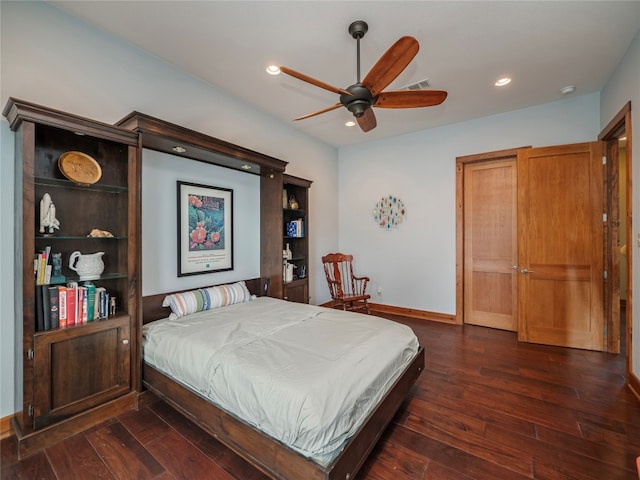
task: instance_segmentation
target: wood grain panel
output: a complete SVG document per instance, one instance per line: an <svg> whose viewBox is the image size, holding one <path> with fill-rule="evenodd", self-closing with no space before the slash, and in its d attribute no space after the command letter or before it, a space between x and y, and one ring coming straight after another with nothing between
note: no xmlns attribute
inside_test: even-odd
<svg viewBox="0 0 640 480"><path fill-rule="evenodd" d="M166 470L120 422L116 422L95 430L87 435L87 439L100 456L104 463L108 464L110 472L118 479L127 479L150 480L155 478Z"/></svg>
<svg viewBox="0 0 640 480"><path fill-rule="evenodd" d="M89 478L114 479L115 480L119 478L112 474L84 435L80 433L64 440L50 447L45 450L57 475L61 478L72 480L85 480Z"/></svg>
<svg viewBox="0 0 640 480"><path fill-rule="evenodd" d="M527 149L518 152L518 264L521 272L518 283L518 333L521 341L599 350L604 349L604 315L603 216L604 208L602 146L600 142Z"/></svg>
<svg viewBox="0 0 640 480"><path fill-rule="evenodd" d="M517 270L513 270L517 260L517 200L516 163L513 157L507 159L464 165L464 323L486 326L513 331L517 329Z"/></svg>
<svg viewBox="0 0 640 480"><path fill-rule="evenodd" d="M171 474L177 478L194 479L204 479L209 478L219 480L236 480L228 473L199 450L193 448L192 444L174 430L170 430L165 436L150 443L146 447L152 455L163 459L164 466Z"/></svg>

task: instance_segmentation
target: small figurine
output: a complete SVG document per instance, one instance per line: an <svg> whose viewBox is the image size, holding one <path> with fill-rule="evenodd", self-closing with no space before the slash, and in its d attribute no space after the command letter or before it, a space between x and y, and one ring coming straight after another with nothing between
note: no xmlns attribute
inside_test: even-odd
<svg viewBox="0 0 640 480"><path fill-rule="evenodd" d="M51 283L64 283L66 279L61 273L62 259L62 253L52 253L52 266Z"/></svg>
<svg viewBox="0 0 640 480"><path fill-rule="evenodd" d="M116 311L116 297L110 297L109 302L109 314L111 315L115 315Z"/></svg>
<svg viewBox="0 0 640 480"><path fill-rule="evenodd" d="M289 198L289 208L295 210L299 208L299 204L296 199L294 195L291 195Z"/></svg>
<svg viewBox="0 0 640 480"><path fill-rule="evenodd" d="M54 229L60 229L60 222L55 218L56 210L55 206L49 194L45 192L40 202L40 223L39 232L45 234L50 234L54 233Z"/></svg>

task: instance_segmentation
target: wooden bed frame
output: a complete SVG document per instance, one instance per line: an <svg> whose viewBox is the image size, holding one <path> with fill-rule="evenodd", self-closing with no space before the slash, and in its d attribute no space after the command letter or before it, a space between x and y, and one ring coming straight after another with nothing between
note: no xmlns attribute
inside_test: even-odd
<svg viewBox="0 0 640 480"><path fill-rule="evenodd" d="M191 390L174 381L159 371L143 362L143 385L201 427L222 443L273 479L284 480L348 480L354 478L391 420L404 401L413 385L424 368L424 349L420 347L418 353L359 429L348 441L333 462L325 467L301 455L285 445L214 405L210 401ZM143 297L143 324L168 316L170 309L160 306L167 293ZM250 292L260 295L261 291L260 278L245 281Z"/></svg>

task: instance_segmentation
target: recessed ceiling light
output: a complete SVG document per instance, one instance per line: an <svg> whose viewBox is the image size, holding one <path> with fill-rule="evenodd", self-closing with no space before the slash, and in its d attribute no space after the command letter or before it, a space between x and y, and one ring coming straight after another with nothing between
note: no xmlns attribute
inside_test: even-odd
<svg viewBox="0 0 640 480"><path fill-rule="evenodd" d="M281 72L280 68L276 65L269 65L266 69L267 73L268 73L271 75L279 75Z"/></svg>
<svg viewBox="0 0 640 480"><path fill-rule="evenodd" d="M500 86L504 86L510 83L511 82L511 78L507 77L502 77L496 81L494 85L500 87Z"/></svg>
<svg viewBox="0 0 640 480"><path fill-rule="evenodd" d="M183 147L178 145L173 147L172 150L177 153L182 153L186 152L186 149Z"/></svg>
<svg viewBox="0 0 640 480"><path fill-rule="evenodd" d="M245 164L244 163L241 167L241 169L246 170L250 170L252 168L251 165Z"/></svg>
<svg viewBox="0 0 640 480"><path fill-rule="evenodd" d="M561 93L564 95L570 94L576 91L576 87L572 85L567 85L569 86L566 86L561 89Z"/></svg>
<svg viewBox="0 0 640 480"><path fill-rule="evenodd" d="M352 127L356 125L356 122L352 120L347 120L349 121L345 122L345 126L350 127Z"/></svg>

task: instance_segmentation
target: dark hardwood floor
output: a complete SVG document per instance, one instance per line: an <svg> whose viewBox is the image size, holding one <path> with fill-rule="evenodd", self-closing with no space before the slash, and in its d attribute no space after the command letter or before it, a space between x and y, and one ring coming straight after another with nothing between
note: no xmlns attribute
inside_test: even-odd
<svg viewBox="0 0 640 480"><path fill-rule="evenodd" d="M625 356L529 344L519 344L514 333L472 326L461 327L423 321L401 320L413 328L425 348L426 368L409 397L359 474L358 480L401 480L405 479L460 480L483 479L513 480L534 479L561 480L637 480L635 461L640 452L640 403L625 387L624 372ZM1 442L1 478L52 479L227 479L250 480L267 478L163 402L157 401L137 411L132 411L18 461L14 437Z"/></svg>

